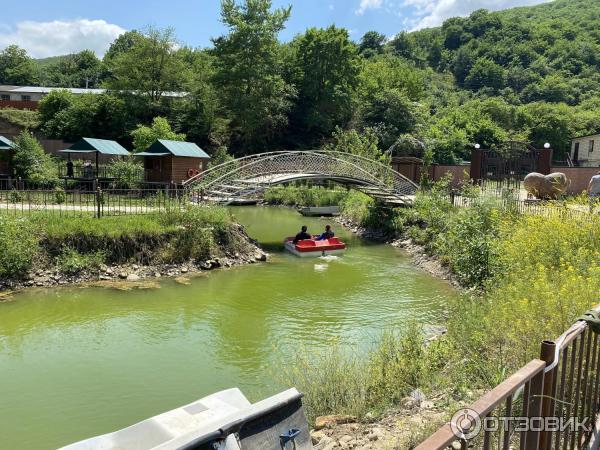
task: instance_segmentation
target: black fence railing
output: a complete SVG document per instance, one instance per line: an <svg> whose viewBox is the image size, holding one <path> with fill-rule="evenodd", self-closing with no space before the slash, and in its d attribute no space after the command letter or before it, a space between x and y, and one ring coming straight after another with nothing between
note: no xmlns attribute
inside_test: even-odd
<svg viewBox="0 0 600 450"><path fill-rule="evenodd" d="M100 183L94 182L71 189L65 189L59 186L51 188L40 188L32 189L30 185L28 189L0 189L0 214L24 215L42 212L62 216L85 217L98 217L109 216L158 213L185 208L189 203L189 197L183 189L175 187L160 187L129 189L103 188Z"/></svg>

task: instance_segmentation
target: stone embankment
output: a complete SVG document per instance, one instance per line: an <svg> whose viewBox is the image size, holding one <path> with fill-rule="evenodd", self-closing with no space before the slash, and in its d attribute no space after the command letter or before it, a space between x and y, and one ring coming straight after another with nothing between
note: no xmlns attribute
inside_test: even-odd
<svg viewBox="0 0 600 450"><path fill-rule="evenodd" d="M238 253L221 258L209 259L200 263L193 261L181 264L138 265L134 264L109 266L105 265L93 270L85 270L76 274L62 273L59 269L39 270L31 273L21 280L10 280L0 281L0 291L7 290L17 290L29 287L48 287L91 282L127 281L132 282L165 277L175 277L218 269L251 264L267 261L269 255L258 248L253 255L242 255Z"/></svg>

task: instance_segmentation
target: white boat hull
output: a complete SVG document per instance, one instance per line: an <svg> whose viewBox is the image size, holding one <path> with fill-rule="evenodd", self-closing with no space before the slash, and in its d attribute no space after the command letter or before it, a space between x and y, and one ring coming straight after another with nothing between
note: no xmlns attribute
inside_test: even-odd
<svg viewBox="0 0 600 450"><path fill-rule="evenodd" d="M237 450L282 450L282 442L286 442L284 448L294 448L298 450L308 450L312 449L309 431L301 400L302 395L293 388L252 405L238 389L230 389L209 396L190 404L159 415L118 431L95 437L66 446L58 450L177 450L200 449Z"/></svg>

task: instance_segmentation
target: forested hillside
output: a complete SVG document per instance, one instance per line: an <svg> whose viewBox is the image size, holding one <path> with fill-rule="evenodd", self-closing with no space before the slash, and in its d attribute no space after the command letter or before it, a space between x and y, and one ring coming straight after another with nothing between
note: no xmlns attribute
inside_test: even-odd
<svg viewBox="0 0 600 450"><path fill-rule="evenodd" d="M229 32L213 40L211 48L195 49L177 41L174 29L125 32L115 41L101 61L90 51L39 62L30 58L25 51L13 45L0 53L0 84L34 84L68 87L105 87L111 92L100 96L74 96L61 91L47 97L40 110L41 127L48 136L72 140L83 135L118 139L129 144L132 130L139 124L149 124L157 116L166 117L173 128L211 151L227 149L235 155L284 148L306 148L324 145L333 139L334 145L352 145L352 140L400 154L422 156L426 152L438 162L452 162L469 156L472 145L492 146L507 139L525 140L539 146L551 142L557 158L562 159L572 136L600 131L600 3L596 0L557 0L551 3L491 13L479 9L466 18L450 18L441 27L387 37L373 30L354 43L346 30L332 26L325 29L310 28L285 44L277 38L293 11L287 8L274 9L269 0L242 1L222 0L222 20ZM173 91L189 93L180 99L167 98L164 93Z"/></svg>

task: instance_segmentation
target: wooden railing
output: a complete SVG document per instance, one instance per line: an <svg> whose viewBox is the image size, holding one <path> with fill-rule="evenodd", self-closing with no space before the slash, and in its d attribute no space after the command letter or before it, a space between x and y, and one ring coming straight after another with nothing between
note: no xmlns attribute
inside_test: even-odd
<svg viewBox="0 0 600 450"><path fill-rule="evenodd" d="M416 448L416 450L442 450L459 446L463 449L472 448L490 449L553 450L569 450L589 448L600 407L600 338L585 321L578 321L555 341L544 341L541 346L541 358L533 360L502 383L487 393L468 408L458 411L451 420Z"/></svg>

